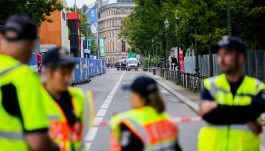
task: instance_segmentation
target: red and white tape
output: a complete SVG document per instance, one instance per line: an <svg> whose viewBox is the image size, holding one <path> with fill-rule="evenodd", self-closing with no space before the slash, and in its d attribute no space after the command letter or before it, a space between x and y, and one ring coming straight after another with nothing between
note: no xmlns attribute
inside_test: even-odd
<svg viewBox="0 0 265 151"><path fill-rule="evenodd" d="M204 120L200 117L176 117L171 119L173 120L173 121L177 123L192 123L197 122L201 122ZM109 126L109 122L108 121L104 121L104 120L96 124L93 125L96 126L101 127L105 126Z"/></svg>
<svg viewBox="0 0 265 151"><path fill-rule="evenodd" d="M204 120L200 117L176 117L172 119L174 120L173 121L177 123L190 123L197 122L201 122Z"/></svg>

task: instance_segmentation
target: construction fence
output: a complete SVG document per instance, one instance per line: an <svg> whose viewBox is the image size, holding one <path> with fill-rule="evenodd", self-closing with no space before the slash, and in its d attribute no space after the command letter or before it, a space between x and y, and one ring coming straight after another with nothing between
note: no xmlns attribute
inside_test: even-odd
<svg viewBox="0 0 265 151"><path fill-rule="evenodd" d="M94 59L77 57L73 57L73 58L77 63L75 67L73 77L73 82L72 80L73 85L86 83L89 82L92 77L100 75L106 73L105 60L99 59ZM29 63L30 67L35 71L41 73L45 70L45 67L42 62L42 59L44 55L34 54L32 54L32 57Z"/></svg>

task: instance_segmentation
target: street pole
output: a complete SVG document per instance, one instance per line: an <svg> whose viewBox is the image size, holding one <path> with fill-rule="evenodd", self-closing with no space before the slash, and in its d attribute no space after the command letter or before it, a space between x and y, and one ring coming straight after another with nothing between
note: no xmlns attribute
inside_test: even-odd
<svg viewBox="0 0 265 151"><path fill-rule="evenodd" d="M97 59L101 58L100 57L100 47L99 44L100 46L99 38L99 34L100 36L99 31L99 21L98 23L99 17L99 9L100 5L99 7L100 3L99 1L101 0L97 0L97 52L96 56L97 54Z"/></svg>
<svg viewBox="0 0 265 151"><path fill-rule="evenodd" d="M177 69L178 71L177 72L181 71L180 70L179 56L180 44L178 37L178 31L176 35L177 41ZM176 22L177 28L180 26L178 26L180 18L176 15L175 18L176 18ZM175 66L174 69L175 71Z"/></svg>
<svg viewBox="0 0 265 151"><path fill-rule="evenodd" d="M231 21L232 23L231 18L231 4L230 0L227 0L227 27L228 35L231 36L232 34L232 24Z"/></svg>
<svg viewBox="0 0 265 151"><path fill-rule="evenodd" d="M198 77L199 75L199 69L200 71L199 66L199 60L198 55L197 42L195 38L195 71ZM197 34L197 30L195 26L195 37Z"/></svg>
<svg viewBox="0 0 265 151"><path fill-rule="evenodd" d="M166 67L166 41L167 37L167 33L166 31L165 38L163 41L163 56L164 66L164 70Z"/></svg>
<svg viewBox="0 0 265 151"><path fill-rule="evenodd" d="M165 43L164 56L165 69L167 69L167 65L166 56L166 52L168 48L168 37L167 28L166 30L166 37L165 41L166 39Z"/></svg>
<svg viewBox="0 0 265 151"><path fill-rule="evenodd" d="M158 65L158 53L157 46L155 44L156 54L156 68Z"/></svg>

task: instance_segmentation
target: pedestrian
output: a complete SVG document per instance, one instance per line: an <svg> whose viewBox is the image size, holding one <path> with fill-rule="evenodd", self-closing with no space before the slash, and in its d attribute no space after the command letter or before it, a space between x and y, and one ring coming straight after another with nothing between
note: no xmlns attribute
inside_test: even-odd
<svg viewBox="0 0 265 151"><path fill-rule="evenodd" d="M51 49L46 53L43 61L45 66L45 71L43 87L42 91L45 102L46 110L48 114L48 118L50 119L50 128L49 132L50 136L55 142L59 144L61 151L73 151L80 150L84 148L84 137L92 123L94 115L94 109L92 92L75 88L69 86L72 81L72 74L76 63L74 59L69 57L68 51L59 47L56 47Z"/></svg>
<svg viewBox="0 0 265 151"><path fill-rule="evenodd" d="M257 121L257 120L261 113L265 112L265 87L264 83L254 78L244 75L243 68L246 58L246 50L244 45L240 39L236 37L226 36L214 47L218 50L218 63L223 73L223 74L210 78L204 80L204 87L201 93L201 100L202 100L199 113L207 123L200 131L199 136L198 151L259 151L260 143L260 139L259 135L263 129Z"/></svg>
<svg viewBox="0 0 265 151"><path fill-rule="evenodd" d="M177 125L173 122L171 118L165 111L166 108L163 100L160 94L158 86L155 80L147 77L138 77L131 85L123 87L130 90L130 101L132 108L131 110L114 116L111 120L110 123L112 129L111 138L111 151L141 151L143 150L148 151L163 151L168 150L173 151L177 151L181 150L178 144L178 130Z"/></svg>
<svg viewBox="0 0 265 151"><path fill-rule="evenodd" d="M32 18L26 15L14 15L8 18L1 31L0 39L1 43L0 54L0 109L0 145L1 151L30 151L28 150L37 151L55 151L59 150L58 146L52 141L48 135L48 123L47 116L44 109L43 100L41 96L41 83L37 74L33 72L27 64L30 59L35 46L35 40L37 39L38 35L37 25Z"/></svg>

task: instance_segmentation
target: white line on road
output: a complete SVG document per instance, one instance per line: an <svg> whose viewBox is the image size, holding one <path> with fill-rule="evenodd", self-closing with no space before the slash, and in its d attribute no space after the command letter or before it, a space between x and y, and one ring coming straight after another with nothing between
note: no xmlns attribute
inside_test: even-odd
<svg viewBox="0 0 265 151"><path fill-rule="evenodd" d="M107 110L105 109L100 109L97 113L96 117L104 117L106 113Z"/></svg>
<svg viewBox="0 0 265 151"><path fill-rule="evenodd" d="M101 107L101 108L106 109L109 107L109 103L103 103Z"/></svg>
<svg viewBox="0 0 265 151"><path fill-rule="evenodd" d="M109 106L122 80L125 74L125 72L123 72L119 79L109 94L106 98L104 102L102 103L101 107L98 111L94 120L93 127L91 128L90 129L88 134L85 139L86 145L85 145L88 150L89 150L92 145L92 143L94 140L98 131L99 127L95 127L103 120Z"/></svg>
<svg viewBox="0 0 265 151"><path fill-rule="evenodd" d="M97 133L98 129L98 127L93 127L91 128L90 128L88 136L86 137L86 141L93 141ZM88 147L88 149L89 149L89 148Z"/></svg>
<svg viewBox="0 0 265 151"><path fill-rule="evenodd" d="M103 117L96 117L94 120L94 126L98 126L103 120Z"/></svg>

